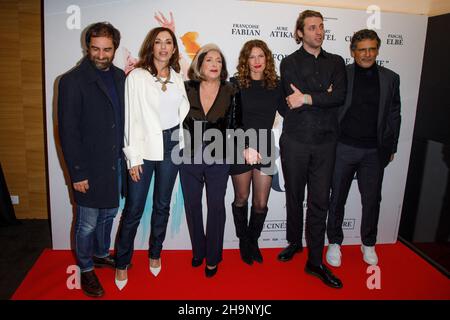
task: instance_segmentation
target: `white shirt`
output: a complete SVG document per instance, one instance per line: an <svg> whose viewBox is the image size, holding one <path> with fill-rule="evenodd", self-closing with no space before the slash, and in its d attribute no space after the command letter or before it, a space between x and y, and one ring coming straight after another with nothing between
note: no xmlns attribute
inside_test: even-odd
<svg viewBox="0 0 450 320"><path fill-rule="evenodd" d="M180 91L172 81L166 84L166 91L162 91L162 84L157 81L157 86L159 86L160 99L159 100L160 118L161 126L162 130L170 129L179 124L179 109L183 98L181 90ZM162 82L166 80L165 78L161 78Z"/></svg>
<svg viewBox="0 0 450 320"><path fill-rule="evenodd" d="M124 146L123 151L127 161L128 168L143 164L143 160L163 161L163 146L163 139L160 113L160 92L161 84L157 82L150 72L141 68L136 68L128 74L125 83L125 123ZM184 140L182 124L189 110L189 102L186 93L182 76L171 68L171 81L175 82L171 84L181 92L182 98L178 108L179 144L180 149L184 149Z"/></svg>

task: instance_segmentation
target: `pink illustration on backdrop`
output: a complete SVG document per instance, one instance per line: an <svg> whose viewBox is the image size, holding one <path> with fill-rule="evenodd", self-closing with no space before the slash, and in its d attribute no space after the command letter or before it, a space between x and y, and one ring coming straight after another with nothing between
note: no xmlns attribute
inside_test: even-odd
<svg viewBox="0 0 450 320"><path fill-rule="evenodd" d="M182 43L184 47L184 51L191 61L201 46L197 41L199 33L194 31L189 31L180 37ZM158 23L161 27L165 27L171 30L176 34L175 29L175 21L172 12L169 12L169 20L159 10L158 13L155 13L154 18ZM125 75L132 71L135 67L136 63L138 62L138 58L133 57L131 53L127 48L123 48L124 54L124 63L125 67L124 69ZM179 61L182 73L184 80L188 80L187 74L190 64L190 63L183 55L180 49L180 57Z"/></svg>
<svg viewBox="0 0 450 320"><path fill-rule="evenodd" d="M125 74L127 74L132 71L135 67L135 66L138 61L138 59L133 57L131 54L131 53L127 48L123 48L124 56L124 70Z"/></svg>

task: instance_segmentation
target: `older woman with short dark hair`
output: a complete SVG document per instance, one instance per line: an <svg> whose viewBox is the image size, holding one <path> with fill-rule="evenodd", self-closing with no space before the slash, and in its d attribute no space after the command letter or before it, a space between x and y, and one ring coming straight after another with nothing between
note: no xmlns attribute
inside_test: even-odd
<svg viewBox="0 0 450 320"><path fill-rule="evenodd" d="M194 58L188 73L190 80L185 83L190 105L190 110L184 122L185 129L189 131L191 139L187 139L183 163L180 170L180 174L185 203L186 217L190 234L193 252L192 267L199 267L206 258L205 276L210 277L215 275L222 258L223 243L226 214L224 201L229 173L229 165L225 162L226 155L223 147L226 142L226 129L235 127L235 120L233 109L233 104L235 89L233 85L226 81L227 73L225 59L220 49L215 44L209 44L202 47ZM202 202L203 189L206 185L207 211L206 234L203 225ZM206 137L213 132L222 135L217 139L223 139L217 148L213 148ZM187 147L190 142L191 148Z"/></svg>

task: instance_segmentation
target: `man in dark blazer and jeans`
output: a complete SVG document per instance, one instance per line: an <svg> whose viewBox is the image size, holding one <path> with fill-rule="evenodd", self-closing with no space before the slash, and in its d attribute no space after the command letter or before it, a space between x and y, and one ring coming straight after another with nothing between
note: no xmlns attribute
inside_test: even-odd
<svg viewBox="0 0 450 320"><path fill-rule="evenodd" d="M399 75L392 71L376 64L376 58L378 54L381 41L375 31L365 29L357 32L353 35L351 42L351 53L354 58L354 63L347 66L348 87L346 101L340 111L340 134L336 151L336 157L327 227L329 245L326 256L327 262L331 265L337 267L341 266L341 254L340 247L344 239L342 227L344 216L344 209L347 198L355 173L361 195L362 208L361 233L363 259L367 264L375 265L379 262L375 249L381 197L381 191L384 169L393 158L396 152L401 120L400 110Z"/></svg>
<svg viewBox="0 0 450 320"><path fill-rule="evenodd" d="M112 64L115 52L120 42L120 32L108 23L95 23L88 28L85 35L87 54L79 65L64 75L59 82L58 113L59 134L63 153L73 188L73 194L76 205L76 212L74 228L74 247L78 265L81 272L81 285L83 292L89 296L98 297L103 295L104 291L94 271L94 267L114 267L114 260L109 254L111 240L110 235L114 218L118 211L121 190L123 169L122 155L124 123L124 91L125 75L123 71Z"/></svg>
<svg viewBox="0 0 450 320"><path fill-rule="evenodd" d="M300 49L283 59L280 66L282 88L290 110L285 113L282 134L280 138L280 154L285 183L287 220L287 240L290 244L278 256L279 261L290 261L297 252L302 251L303 215L303 204L306 185L308 190L307 203L307 213L306 238L308 246L308 260L305 267L307 273L318 277L327 285L334 288L341 288L342 284L322 262L322 254L324 246L327 214L329 201L329 193L334 163L338 125L337 110L344 103L347 86L344 60L340 56L326 52L322 47L324 36L323 16L319 12L307 10L300 13L297 21L295 34L297 43L302 43Z"/></svg>

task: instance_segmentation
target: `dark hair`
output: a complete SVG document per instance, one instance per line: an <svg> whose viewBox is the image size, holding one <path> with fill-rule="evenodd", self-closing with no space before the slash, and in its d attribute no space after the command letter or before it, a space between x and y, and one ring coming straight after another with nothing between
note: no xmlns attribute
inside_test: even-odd
<svg viewBox="0 0 450 320"><path fill-rule="evenodd" d="M274 59L271 51L265 42L261 40L256 39L254 40L247 41L241 49L238 61L237 71L235 75L239 82L240 87L245 88L249 88L251 79L250 72L250 68L248 64L248 60L250 56L252 49L256 47L261 49L265 55L266 61L266 66L263 75L264 86L270 89L274 89L276 86L278 77L276 73Z"/></svg>
<svg viewBox="0 0 450 320"><path fill-rule="evenodd" d="M353 37L352 37L350 46L351 50L355 50L358 42L368 39L377 41L377 48L378 50L381 44L381 41L376 32L372 30L367 29L363 29L354 33Z"/></svg>
<svg viewBox="0 0 450 320"><path fill-rule="evenodd" d="M188 75L189 79L194 80L201 81L205 80L200 72L202 64L206 55L211 51L215 51L219 53L221 57L222 63L220 78L221 81L227 80L228 74L225 57L220 49L217 45L211 43L207 44L200 48L193 60L188 71Z"/></svg>
<svg viewBox="0 0 450 320"><path fill-rule="evenodd" d="M114 46L114 51L119 47L121 36L119 31L115 28L108 22L96 22L98 23L91 24L88 28L85 34L85 38L86 48L89 49L92 37L104 37L111 38Z"/></svg>
<svg viewBox="0 0 450 320"><path fill-rule="evenodd" d="M163 27L157 27L149 31L143 43L139 52L139 57L140 59L136 65L138 67L149 70L149 71L153 76L157 75L158 71L154 63L154 54L153 50L156 39L159 34L160 33L165 31L169 33L172 39L175 50L169 61L168 66L175 70L178 74L180 72L179 57L179 50L178 45L175 34L170 29Z"/></svg>
<svg viewBox="0 0 450 320"><path fill-rule="evenodd" d="M303 33L304 31L305 19L311 17L317 17L322 19L323 21L323 17L321 13L317 11L309 10L305 10L299 14L299 16L296 22L295 31L295 39L297 44L300 44L302 41L302 37L299 36L297 31L299 30Z"/></svg>

